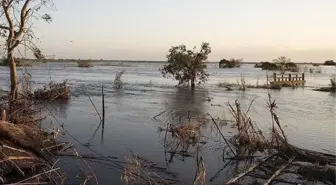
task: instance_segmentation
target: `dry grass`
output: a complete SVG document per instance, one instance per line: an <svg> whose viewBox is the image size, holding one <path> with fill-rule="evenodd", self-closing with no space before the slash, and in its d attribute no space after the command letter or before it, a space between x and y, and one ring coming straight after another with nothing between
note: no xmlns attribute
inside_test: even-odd
<svg viewBox="0 0 336 185"><path fill-rule="evenodd" d="M49 138L46 133L37 127L34 123L26 124L15 124L4 121L0 121L0 133L1 137L0 142L0 172L1 170L0 178L3 183L24 183L37 184L41 182L51 184L62 184L64 177L58 173L58 169L54 169L52 164L48 163L51 158L50 152L53 150L41 150L44 148L53 148L53 146L57 144L54 140Z"/></svg>
<svg viewBox="0 0 336 185"><path fill-rule="evenodd" d="M194 120L190 120L189 122L172 125L173 124L167 124L165 128L159 127L158 130L160 133L164 132L165 137L164 138L163 143L165 150L165 154L169 154L170 158L166 158L166 163L172 163L175 157L182 157L180 158L191 157L197 155L199 147L197 146L202 145L206 142L201 141L201 132L202 122L197 119Z"/></svg>
<svg viewBox="0 0 336 185"><path fill-rule="evenodd" d="M55 139L57 135L57 132L48 133L39 128L36 123L39 120L44 119L39 115L39 111L35 106L35 102L28 98L26 99L20 99L14 102L10 102L10 105L1 104L0 109L1 107L2 112L0 124L0 183L33 184L64 184L64 177L60 173L58 168L54 168L52 161L53 154L59 150L61 150L69 146L65 143L58 143Z"/></svg>
<svg viewBox="0 0 336 185"><path fill-rule="evenodd" d="M89 67L93 67L92 63L89 61L77 61L78 67L89 68Z"/></svg>
<svg viewBox="0 0 336 185"><path fill-rule="evenodd" d="M125 163L124 170L123 174L121 178L125 185L145 185L149 184L154 185L165 185L174 184L178 182L175 178L175 174L172 173L168 171L164 168L159 167L154 163L150 161L149 160L133 154L130 156L125 158Z"/></svg>
<svg viewBox="0 0 336 185"><path fill-rule="evenodd" d="M170 130L172 137L176 138L186 144L191 144L195 145L199 140L200 136L200 133L201 123L195 123L191 122L182 125L172 126Z"/></svg>
<svg viewBox="0 0 336 185"><path fill-rule="evenodd" d="M204 163L204 161L202 157L201 156L198 160L197 158L197 164L195 176L194 181L192 184L195 185L206 185L206 169Z"/></svg>
<svg viewBox="0 0 336 185"><path fill-rule="evenodd" d="M34 150L38 150L43 140L45 140L44 133L34 124L15 124L9 123L5 121L0 121L0 135L4 138L6 138L12 142L20 146L25 148L29 148Z"/></svg>
<svg viewBox="0 0 336 185"><path fill-rule="evenodd" d="M277 105L269 93L269 99L267 104L272 120L270 126L270 132L264 133L255 125L247 115L249 111L243 112L240 107L240 104L236 101L234 106L230 106L231 112L235 120L235 125L237 128L237 132L231 141L239 147L243 146L253 153L248 155L254 155L257 151L263 153L266 157L253 165L245 167L244 171L228 181L227 184L235 183L249 176L255 179L261 180L262 179L266 180L264 184L267 185L277 181L280 182L289 182L286 178L286 173L297 174L292 180L306 179L308 181L328 183L335 182L335 164L336 156L299 148L289 144L287 138L276 113ZM309 164L317 164L315 166ZM267 166L267 171L264 167ZM252 104L251 102L249 110Z"/></svg>
<svg viewBox="0 0 336 185"><path fill-rule="evenodd" d="M252 121L250 117L247 116L247 112L242 112L240 105L238 101L235 101L235 105L233 107L230 103L229 105L232 116L233 115L235 122L235 128L236 126L238 133L231 139L234 143L239 145L248 146L250 150L255 150L267 148L269 144L263 134L258 128Z"/></svg>
<svg viewBox="0 0 336 185"><path fill-rule="evenodd" d="M65 100L70 98L70 88L67 84L65 80L64 82L60 83L57 83L51 82L40 89L38 89L35 91L34 92L34 98L38 100L44 100L53 101L59 99L65 99Z"/></svg>

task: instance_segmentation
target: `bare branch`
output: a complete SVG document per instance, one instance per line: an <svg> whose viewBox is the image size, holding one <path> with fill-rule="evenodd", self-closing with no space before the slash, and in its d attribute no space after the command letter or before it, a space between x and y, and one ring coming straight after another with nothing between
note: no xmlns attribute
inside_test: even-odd
<svg viewBox="0 0 336 185"><path fill-rule="evenodd" d="M14 0L9 1L9 2L6 7L6 3L5 0L2 0L2 6L7 20L9 25L9 28L11 32L10 34L12 34L13 36L14 32L14 25L12 20L10 16L9 9L10 11L9 7L13 1Z"/></svg>
<svg viewBox="0 0 336 185"><path fill-rule="evenodd" d="M10 28L6 26L0 25L0 29L10 30Z"/></svg>
<svg viewBox="0 0 336 185"><path fill-rule="evenodd" d="M27 20L27 16L30 11L30 9L27 10L28 6L31 1L32 0L26 0L21 10L21 15L20 28L16 35L15 34L15 39L18 40L19 40L19 39L22 35L24 33L26 21Z"/></svg>

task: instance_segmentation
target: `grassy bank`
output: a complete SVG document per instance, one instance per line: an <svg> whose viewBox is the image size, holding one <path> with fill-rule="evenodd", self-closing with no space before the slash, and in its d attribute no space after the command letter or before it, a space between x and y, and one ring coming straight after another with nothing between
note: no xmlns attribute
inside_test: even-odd
<svg viewBox="0 0 336 185"><path fill-rule="evenodd" d="M52 128L50 132L40 129L39 122L45 118L42 114L43 110L40 103L49 102L58 99L65 99L69 98L68 88L65 83L58 84L53 83L35 91L36 92L21 91L18 99L14 101L9 101L7 96L1 98L2 101L0 105L1 114L0 129L0 183L5 184L65 184L65 176L61 172L59 168L55 167L55 157L60 151L64 151L70 148L71 144L57 141L57 137L59 133L58 129Z"/></svg>

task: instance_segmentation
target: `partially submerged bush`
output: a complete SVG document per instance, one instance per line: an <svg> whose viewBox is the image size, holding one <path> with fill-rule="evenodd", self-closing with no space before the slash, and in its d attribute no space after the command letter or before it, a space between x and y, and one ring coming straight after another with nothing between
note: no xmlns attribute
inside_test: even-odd
<svg viewBox="0 0 336 185"><path fill-rule="evenodd" d="M255 64L254 68L262 68L262 70L275 70L284 71L299 72L300 68L295 63L291 62L291 59L283 56L276 58L275 60L274 58L273 63L269 62L262 62L258 64Z"/></svg>
<svg viewBox="0 0 336 185"><path fill-rule="evenodd" d="M309 68L309 72L312 73L322 73L322 69L319 65L318 67L315 67Z"/></svg>
<svg viewBox="0 0 336 185"><path fill-rule="evenodd" d="M241 63L244 60L242 59L235 59L233 58L229 60L225 59L220 60L219 64L219 68L231 68L240 67Z"/></svg>
<svg viewBox="0 0 336 185"><path fill-rule="evenodd" d="M335 88L336 88L336 76L332 76L330 79L331 83L331 86Z"/></svg>
<svg viewBox="0 0 336 185"><path fill-rule="evenodd" d="M130 156L126 157L125 162L123 174L122 173L121 179L124 183L126 185L133 185L138 184L138 185L142 184L163 185L175 184L180 181L175 179L175 174L171 172L164 168L157 166L157 164L147 159L134 154Z"/></svg>
<svg viewBox="0 0 336 185"><path fill-rule="evenodd" d="M51 101L59 99L69 99L70 97L70 89L66 82L67 81L65 81L61 83L57 83L51 82L40 89L38 89L35 91L34 92L34 98L40 100L47 100Z"/></svg>
<svg viewBox="0 0 336 185"><path fill-rule="evenodd" d="M122 83L121 78L123 74L125 71L126 70L121 70L123 71L118 72L115 77L114 83L116 88L118 89L122 88L123 84L123 81Z"/></svg>
<svg viewBox="0 0 336 185"><path fill-rule="evenodd" d="M274 63L266 62L262 62L258 64L254 64L256 65L253 67L258 68L262 68L262 70L278 70L278 66Z"/></svg>
<svg viewBox="0 0 336 185"><path fill-rule="evenodd" d="M85 68L92 67L93 66L90 61L77 61L78 67L87 67Z"/></svg>
<svg viewBox="0 0 336 185"><path fill-rule="evenodd" d="M283 71L284 69L284 71L299 72L300 70L300 69L296 64L292 62L287 62L289 63L285 63Z"/></svg>
<svg viewBox="0 0 336 185"><path fill-rule="evenodd" d="M326 62L322 65L336 65L336 63L332 60L329 60L325 61Z"/></svg>

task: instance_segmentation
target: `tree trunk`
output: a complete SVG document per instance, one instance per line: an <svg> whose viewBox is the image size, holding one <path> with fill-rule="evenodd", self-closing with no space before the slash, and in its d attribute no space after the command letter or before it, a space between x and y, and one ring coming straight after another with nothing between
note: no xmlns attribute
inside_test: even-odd
<svg viewBox="0 0 336 185"><path fill-rule="evenodd" d="M18 97L18 80L16 68L16 65L12 51L10 51L8 50L7 60L9 64L10 72L11 87L10 96L11 101L14 102Z"/></svg>
<svg viewBox="0 0 336 185"><path fill-rule="evenodd" d="M191 89L195 89L195 78L194 76L191 80Z"/></svg>

